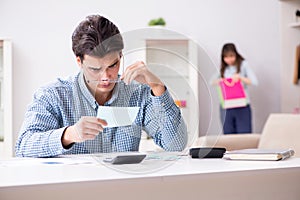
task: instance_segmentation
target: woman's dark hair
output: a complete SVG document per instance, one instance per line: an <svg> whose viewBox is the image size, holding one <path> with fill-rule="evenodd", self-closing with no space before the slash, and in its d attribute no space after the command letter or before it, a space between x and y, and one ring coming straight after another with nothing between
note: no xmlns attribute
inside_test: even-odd
<svg viewBox="0 0 300 200"><path fill-rule="evenodd" d="M109 53L115 51L121 51L124 47L124 45L122 37L117 26L110 21L104 17L99 15L91 15L86 17L86 19L79 24L75 30L72 35L72 49L75 55L79 57L83 62L84 55L88 55L98 57L103 57Z"/></svg>
<svg viewBox="0 0 300 200"><path fill-rule="evenodd" d="M225 70L228 65L229 64L225 63L224 58L228 53L234 53L236 56L236 61L237 73L239 73L240 72L241 64L244 59L238 52L234 44L232 43L227 43L226 45L225 43L222 49L221 62L221 66L220 73L222 78L224 78L224 74Z"/></svg>

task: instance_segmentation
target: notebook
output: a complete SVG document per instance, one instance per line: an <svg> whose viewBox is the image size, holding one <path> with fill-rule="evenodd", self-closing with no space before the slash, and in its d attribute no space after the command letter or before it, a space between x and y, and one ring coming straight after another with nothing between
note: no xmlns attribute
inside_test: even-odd
<svg viewBox="0 0 300 200"><path fill-rule="evenodd" d="M233 160L267 160L274 161L283 160L288 158L294 155L294 150L290 149L241 149L243 150L239 150L229 151L225 152L224 156L223 157L224 159Z"/></svg>

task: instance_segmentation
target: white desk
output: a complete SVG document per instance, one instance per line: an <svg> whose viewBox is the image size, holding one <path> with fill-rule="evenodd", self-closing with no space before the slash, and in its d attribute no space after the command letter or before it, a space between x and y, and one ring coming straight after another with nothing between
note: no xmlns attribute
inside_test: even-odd
<svg viewBox="0 0 300 200"><path fill-rule="evenodd" d="M43 159L34 159L30 161L0 161L0 199L4 200L8 199L12 200L17 199L52 199L56 200L63 199L153 199L232 199L261 199L265 200L270 199L285 199L287 200L300 199L300 158L293 158L283 161L230 161L219 159L191 159L183 156L180 160L171 161L146 160L142 163L137 165L123 165L117 166L117 171L97 162L87 160L91 158L86 159L87 163L80 162L60 164L42 164ZM157 170L151 172L151 168ZM48 161L58 161L49 159Z"/></svg>

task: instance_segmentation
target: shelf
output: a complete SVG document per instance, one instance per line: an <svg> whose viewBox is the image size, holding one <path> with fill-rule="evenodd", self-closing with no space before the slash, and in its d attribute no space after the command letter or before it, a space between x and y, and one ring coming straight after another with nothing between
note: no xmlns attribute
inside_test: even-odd
<svg viewBox="0 0 300 200"><path fill-rule="evenodd" d="M0 157L11 157L13 154L13 148L14 144L13 140L12 121L12 45L11 40L7 39L0 39Z"/></svg>
<svg viewBox="0 0 300 200"><path fill-rule="evenodd" d="M296 28L300 28L300 22L293 22L295 23L291 23L290 22L289 27Z"/></svg>

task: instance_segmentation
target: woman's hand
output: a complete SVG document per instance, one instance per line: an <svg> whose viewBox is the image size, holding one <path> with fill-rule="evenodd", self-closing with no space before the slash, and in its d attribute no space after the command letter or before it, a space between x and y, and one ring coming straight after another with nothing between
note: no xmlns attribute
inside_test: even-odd
<svg viewBox="0 0 300 200"><path fill-rule="evenodd" d="M248 78L241 76L240 75L236 73L237 74L234 74L232 78L233 82L238 82L238 80L240 80L244 83L248 85L252 84L251 83L251 80Z"/></svg>
<svg viewBox="0 0 300 200"><path fill-rule="evenodd" d="M235 83L239 81L241 77L240 76L238 73L235 73L232 77L232 81Z"/></svg>

